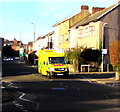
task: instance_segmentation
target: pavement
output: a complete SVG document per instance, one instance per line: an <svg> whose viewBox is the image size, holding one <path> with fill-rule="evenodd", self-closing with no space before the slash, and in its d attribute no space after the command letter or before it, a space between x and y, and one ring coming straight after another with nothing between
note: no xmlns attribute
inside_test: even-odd
<svg viewBox="0 0 120 112"><path fill-rule="evenodd" d="M88 77L90 75L94 75L92 76L97 75L101 76L102 74L102 76L105 75L106 75L106 76L111 74L115 76L114 77L110 77L106 78L108 77L101 78L97 77L99 78L93 78L95 77L91 78L87 77L89 78L86 77L82 80L88 80L86 81L93 82L103 84L105 84L109 86L118 87L116 88L120 87L120 80L116 80L115 75L115 73L113 72L83 72L81 73L74 73L77 74L86 75L87 73ZM72 72L71 74L73 74Z"/></svg>
<svg viewBox="0 0 120 112"><path fill-rule="evenodd" d="M96 82L102 84L106 84L111 86L115 86L119 85L120 87L120 81L116 80L114 76L113 78L109 78L101 79L90 79L91 82Z"/></svg>

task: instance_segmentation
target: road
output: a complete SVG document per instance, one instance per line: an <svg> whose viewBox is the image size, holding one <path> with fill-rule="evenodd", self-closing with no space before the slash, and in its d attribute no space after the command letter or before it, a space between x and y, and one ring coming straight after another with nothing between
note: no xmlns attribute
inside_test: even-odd
<svg viewBox="0 0 120 112"><path fill-rule="evenodd" d="M68 110L75 112L79 112L83 111L88 112L119 112L120 107L119 102L119 98L120 94L118 88L113 88L109 86L90 82L86 80L83 79L89 75L73 74L71 75L67 78L60 77L56 77L52 79L48 79L48 78L37 73L37 69L19 61L10 61L12 62L7 62L3 63L3 80L6 81L5 86L5 90L8 91L10 97L12 97L12 100L8 102L3 103L3 112L9 111L14 112L18 111L23 112L40 112L49 111L53 112L58 110L62 112ZM97 75L93 77L100 77L101 79L101 76ZM4 97L4 93L3 91L3 95Z"/></svg>

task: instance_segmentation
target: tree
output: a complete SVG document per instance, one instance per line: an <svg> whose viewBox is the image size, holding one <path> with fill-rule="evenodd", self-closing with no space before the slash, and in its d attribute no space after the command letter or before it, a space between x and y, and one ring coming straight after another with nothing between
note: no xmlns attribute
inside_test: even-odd
<svg viewBox="0 0 120 112"><path fill-rule="evenodd" d="M7 45L3 47L3 56L10 57L14 57L15 53L16 52L12 49L11 45Z"/></svg>
<svg viewBox="0 0 120 112"><path fill-rule="evenodd" d="M65 53L65 55L67 62L70 62L68 63L73 64L74 70L76 72L78 72L79 64L79 60L80 54L83 48L81 47L77 48L73 49L75 50L70 50Z"/></svg>
<svg viewBox="0 0 120 112"><path fill-rule="evenodd" d="M30 64L34 64L34 59L38 59L37 55L34 53L30 53L28 56L28 61Z"/></svg>
<svg viewBox="0 0 120 112"><path fill-rule="evenodd" d="M114 41L110 43L110 60L115 72L116 72L116 79L119 80L120 80L120 41Z"/></svg>
<svg viewBox="0 0 120 112"><path fill-rule="evenodd" d="M89 49L85 49L81 52L80 57L81 63L85 63L83 64L93 62L98 62L100 65L101 61L101 51L99 50L95 50L88 48Z"/></svg>
<svg viewBox="0 0 120 112"><path fill-rule="evenodd" d="M79 48L75 48L74 50L70 51L70 50L66 52L66 60L70 62L72 64L73 64L75 71L79 71L81 63L82 64L89 64L93 66L94 64L94 70L93 68L94 71L98 70L98 68L101 62L101 51L99 50L95 50L88 48L90 49L81 47Z"/></svg>

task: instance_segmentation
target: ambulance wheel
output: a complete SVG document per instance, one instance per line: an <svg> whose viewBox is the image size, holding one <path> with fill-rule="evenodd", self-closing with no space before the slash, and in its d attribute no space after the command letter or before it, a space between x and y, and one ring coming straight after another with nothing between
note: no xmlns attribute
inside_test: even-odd
<svg viewBox="0 0 120 112"><path fill-rule="evenodd" d="M48 72L47 71L47 75L50 80L52 78L52 74Z"/></svg>
<svg viewBox="0 0 120 112"><path fill-rule="evenodd" d="M68 73L64 73L63 76L63 77L68 78L69 76L69 74Z"/></svg>

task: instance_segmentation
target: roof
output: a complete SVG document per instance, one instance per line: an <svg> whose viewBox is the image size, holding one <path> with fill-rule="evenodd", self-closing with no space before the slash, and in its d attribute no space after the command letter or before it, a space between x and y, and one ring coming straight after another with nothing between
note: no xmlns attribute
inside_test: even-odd
<svg viewBox="0 0 120 112"><path fill-rule="evenodd" d="M59 22L53 25L52 27L54 27L65 21L70 19L70 17L66 17L66 18Z"/></svg>
<svg viewBox="0 0 120 112"><path fill-rule="evenodd" d="M53 25L53 27L57 26L62 23L66 21L79 14L82 14L84 12L85 13L90 11L88 10L83 10L85 11L78 12L74 14L71 16L67 17L61 21ZM89 14L90 14L90 13L89 12ZM82 19L83 19L83 18L82 17Z"/></svg>
<svg viewBox="0 0 120 112"><path fill-rule="evenodd" d="M50 36L54 34L54 31L51 32L40 38L47 38L45 37Z"/></svg>
<svg viewBox="0 0 120 112"><path fill-rule="evenodd" d="M7 44L14 43L14 41L4 41L4 44Z"/></svg>
<svg viewBox="0 0 120 112"><path fill-rule="evenodd" d="M106 8L101 11L95 12L97 13L92 14L81 21L72 27L77 27L88 24L88 23L99 20L101 18L115 8L120 4L115 4L117 5L113 5L107 8Z"/></svg>

